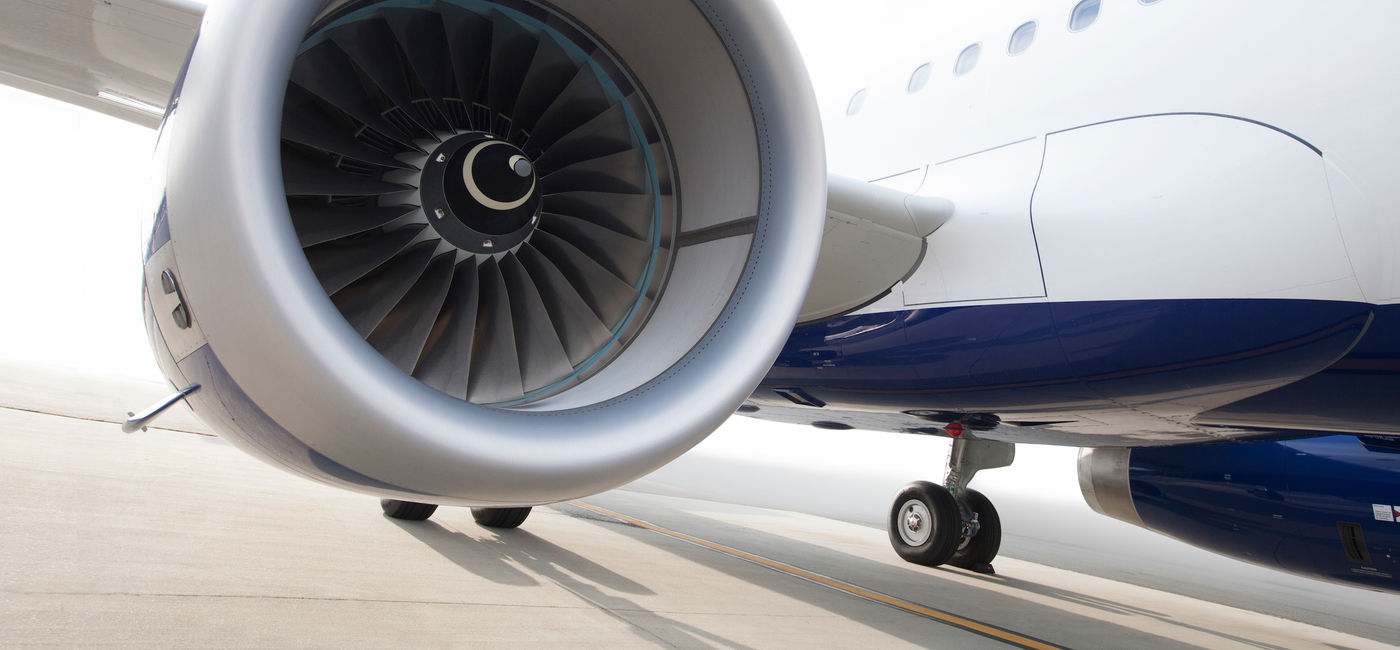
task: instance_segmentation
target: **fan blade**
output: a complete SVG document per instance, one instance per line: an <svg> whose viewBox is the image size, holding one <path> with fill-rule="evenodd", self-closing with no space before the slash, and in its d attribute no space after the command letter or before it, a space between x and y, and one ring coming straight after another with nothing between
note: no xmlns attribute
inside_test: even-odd
<svg viewBox="0 0 1400 650"><path fill-rule="evenodd" d="M386 194L413 188L408 185L383 181L376 177L348 174L337 168L333 160L324 156L318 159L315 155L290 146L282 146L283 175L286 194L305 196L369 196Z"/></svg>
<svg viewBox="0 0 1400 650"><path fill-rule="evenodd" d="M353 126L340 124L306 91L295 85L289 85L284 107L282 130L283 139L353 159L388 168L413 169L412 165L403 162L355 138L353 134L358 125Z"/></svg>
<svg viewBox="0 0 1400 650"><path fill-rule="evenodd" d="M637 239L645 240L649 239L655 216L654 198L648 195L603 193L599 192L566 192L557 194L549 194L543 197L542 207L545 212L567 215L588 221Z"/></svg>
<svg viewBox="0 0 1400 650"><path fill-rule="evenodd" d="M527 146L539 150L546 150L563 136L583 125L603 113L612 105L603 86L591 68L585 67L579 70L545 111L531 132Z"/></svg>
<svg viewBox="0 0 1400 650"><path fill-rule="evenodd" d="M574 367L578 367L603 348L611 337L611 333L561 271L534 247L527 242L517 252L517 258L529 275L540 295L558 338L562 342L570 363Z"/></svg>
<svg viewBox="0 0 1400 650"><path fill-rule="evenodd" d="M408 136L389 124L381 115L381 109L374 106L358 76L354 71L355 65L343 51L333 42L326 39L296 57L291 76L292 82L372 129L402 145L406 149L417 149Z"/></svg>
<svg viewBox="0 0 1400 650"><path fill-rule="evenodd" d="M588 255L562 239L543 231L536 231L531 239L531 244L549 259L555 266L561 270L577 292L606 326L611 330L625 317L636 299L637 290L600 265Z"/></svg>
<svg viewBox="0 0 1400 650"><path fill-rule="evenodd" d="M406 373L413 372L445 300L453 275L455 252L449 252L434 257L412 287L367 338L368 342L387 359Z"/></svg>
<svg viewBox="0 0 1400 650"><path fill-rule="evenodd" d="M649 190L650 176L646 158L640 150L629 150L572 164L540 178L541 186L550 194L571 191L592 191L625 194L644 194Z"/></svg>
<svg viewBox="0 0 1400 650"><path fill-rule="evenodd" d="M426 223L404 227L378 235L324 243L305 249L306 256L312 268L328 295L334 294L391 259L406 246L425 228Z"/></svg>
<svg viewBox="0 0 1400 650"><path fill-rule="evenodd" d="M523 388L528 393L546 388L572 374L573 367L538 290L525 269L513 255L501 258L500 267L510 299L513 323Z"/></svg>
<svg viewBox="0 0 1400 650"><path fill-rule="evenodd" d="M524 394L511 311L510 298L501 272L495 260L491 259L479 266L480 303L477 316L479 337L473 350L473 358L468 386L468 400L476 404L503 402L522 398Z"/></svg>
<svg viewBox="0 0 1400 650"><path fill-rule="evenodd" d="M441 55L449 51L440 13L405 7L387 7L380 10L380 14L390 27L417 80L443 117L449 116L445 98L452 95L453 64L450 58Z"/></svg>
<svg viewBox="0 0 1400 650"><path fill-rule="evenodd" d="M601 157L633 148L630 127L623 105L617 103L592 119L564 135L548 146L535 161L536 168L543 173L559 169L573 163Z"/></svg>
<svg viewBox="0 0 1400 650"><path fill-rule="evenodd" d="M332 295L331 299L345 318L362 337L368 337L413 286L426 268L437 244L437 240L420 242L375 270Z"/></svg>
<svg viewBox="0 0 1400 650"><path fill-rule="evenodd" d="M548 106L573 77L580 66L571 59L553 38L541 38L531 60L529 70L525 75L512 115L515 128L527 131L532 129Z"/></svg>
<svg viewBox="0 0 1400 650"><path fill-rule="evenodd" d="M478 275L476 262L470 259L456 266L446 299L430 331L417 367L412 374L425 384L453 397L465 400L472 361L472 349L478 318Z"/></svg>
<svg viewBox="0 0 1400 650"><path fill-rule="evenodd" d="M541 217L540 228L568 241L580 250L586 253L626 283L634 286L642 279L653 252L653 246L646 241L634 238L584 220L569 216L550 213L544 213Z"/></svg>
<svg viewBox="0 0 1400 650"><path fill-rule="evenodd" d="M498 11L493 11L491 15L492 25L491 58L490 62L488 104L494 113L506 115L514 122L515 103L537 45L537 37L525 29L523 25Z"/></svg>
<svg viewBox="0 0 1400 650"><path fill-rule="evenodd" d="M475 13L451 3L440 3L440 9L451 60L455 62L454 73L458 97L464 103L467 116L471 114L471 105L483 99L486 73L491 51L491 23ZM488 125L465 124L458 127L482 129Z"/></svg>
<svg viewBox="0 0 1400 650"><path fill-rule="evenodd" d="M419 209L415 206L407 205L360 208L348 208L328 204L323 201L294 198L289 200L289 207L294 227L303 248L382 227Z"/></svg>
<svg viewBox="0 0 1400 650"><path fill-rule="evenodd" d="M432 130L418 121L409 82L408 72L394 35L387 22L380 20L360 20L337 26L328 32L328 38L342 49L348 58L356 64L374 86L379 90L392 106L399 109L398 113L384 112L386 119L406 133L416 137L433 137Z"/></svg>

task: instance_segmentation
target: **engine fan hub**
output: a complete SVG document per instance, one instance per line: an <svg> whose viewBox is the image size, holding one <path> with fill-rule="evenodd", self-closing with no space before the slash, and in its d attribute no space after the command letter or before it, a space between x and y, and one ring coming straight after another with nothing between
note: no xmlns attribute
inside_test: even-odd
<svg viewBox="0 0 1400 650"><path fill-rule="evenodd" d="M538 224L542 201L533 162L515 145L485 133L472 132L453 136L432 152L424 165L420 186L422 206L430 224L441 237L458 248L474 254L493 254L511 250L526 240Z"/></svg>

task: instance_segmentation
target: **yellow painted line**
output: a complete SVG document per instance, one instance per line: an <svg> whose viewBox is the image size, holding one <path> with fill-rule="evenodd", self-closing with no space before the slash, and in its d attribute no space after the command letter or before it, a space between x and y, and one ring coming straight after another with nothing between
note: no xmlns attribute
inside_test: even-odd
<svg viewBox="0 0 1400 650"><path fill-rule="evenodd" d="M645 529L709 549L739 559L757 564L773 570L864 599L889 606L1020 647L1041 650L1054 650L1062 647L994 626L900 599L797 567L668 529L631 517L578 501L571 501L572 505Z"/></svg>

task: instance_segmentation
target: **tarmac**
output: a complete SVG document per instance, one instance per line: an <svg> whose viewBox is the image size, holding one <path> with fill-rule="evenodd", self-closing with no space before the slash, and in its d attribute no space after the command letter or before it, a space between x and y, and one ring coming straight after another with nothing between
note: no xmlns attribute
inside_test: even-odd
<svg viewBox="0 0 1400 650"><path fill-rule="evenodd" d="M568 645L572 647L810 647L1363 648L1392 647L1384 629L1364 636L1006 557L997 558L998 576L910 565L894 556L883 531L806 514L622 490L537 509L518 531L496 531L476 526L466 509L442 508L429 522L401 522L382 517L376 499L307 482L257 462L210 435L187 413L173 414L147 433L122 435L114 416L154 400L161 388L132 382L97 382L50 372L7 369L0 378L0 646L235 647L447 647Z"/></svg>

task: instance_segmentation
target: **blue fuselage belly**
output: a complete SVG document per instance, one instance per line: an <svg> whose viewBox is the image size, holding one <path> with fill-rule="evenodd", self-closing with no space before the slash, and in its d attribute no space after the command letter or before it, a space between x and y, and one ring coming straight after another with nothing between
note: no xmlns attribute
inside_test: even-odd
<svg viewBox="0 0 1400 650"><path fill-rule="evenodd" d="M836 409L891 411L926 410L997 414L1004 419L1021 414L1083 413L1126 409L1181 421L1253 398L1258 400L1290 385L1305 386L1309 376L1325 377L1327 391L1351 391L1346 409L1328 409L1328 395L1308 395L1314 424L1333 423L1329 430L1344 430L1360 414L1369 422L1400 424L1400 410L1394 400L1368 388L1395 380L1400 340L1386 333L1400 330L1400 308L1351 302L1255 299L1206 299L1003 304L937 308L848 316L797 327L754 398L780 404L783 389L797 389ZM1236 417L1228 426L1289 427L1277 417ZM1371 397L1357 404L1356 395ZM1378 432L1374 425L1360 432Z"/></svg>

